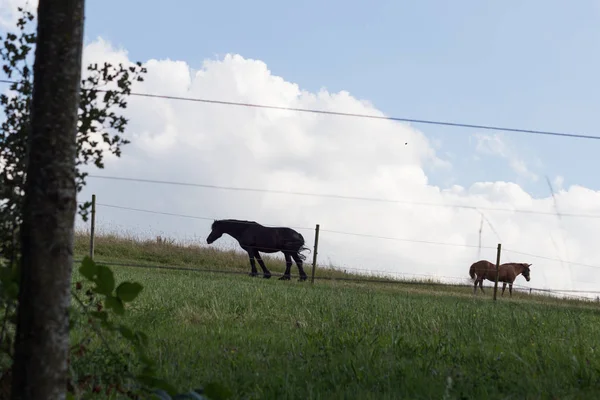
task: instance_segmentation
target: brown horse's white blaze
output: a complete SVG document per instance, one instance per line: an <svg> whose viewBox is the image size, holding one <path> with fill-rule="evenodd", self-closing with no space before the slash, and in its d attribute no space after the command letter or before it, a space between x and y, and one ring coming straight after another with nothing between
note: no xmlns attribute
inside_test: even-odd
<svg viewBox="0 0 600 400"><path fill-rule="evenodd" d="M507 263L499 265L498 271L498 282L503 282L502 291L502 297L508 283L510 296L512 297L512 289L513 283L519 274L522 274L529 283L530 279L530 268L532 264L526 263ZM495 282L496 276L496 265L486 260L481 260L472 264L469 270L470 277L474 280L474 295L476 292L478 283L482 294L484 292L482 283L484 279Z"/></svg>

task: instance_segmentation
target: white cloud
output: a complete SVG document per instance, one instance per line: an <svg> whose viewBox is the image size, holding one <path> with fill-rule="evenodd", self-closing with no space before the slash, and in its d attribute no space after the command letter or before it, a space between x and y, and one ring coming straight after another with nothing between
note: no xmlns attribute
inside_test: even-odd
<svg viewBox="0 0 600 400"><path fill-rule="evenodd" d="M169 100L132 97L128 108L130 145L126 146L122 158L111 160L102 174L264 189L396 199L417 202L472 205L478 207L514 208L554 212L553 197L535 199L515 182L474 182L470 187L453 186L443 189L429 184L427 172L433 165L448 166L448 162L439 157L430 140L421 132L404 124L374 120ZM81 201L97 193L99 203L209 217L251 219L267 224L307 227L321 224L319 259L326 265L330 261L343 267L468 278L468 268L478 255L478 248L441 246L338 235L326 230L344 231L416 240L477 245L481 215L472 210L261 193L240 192L90 179ZM274 105L384 115L366 102L353 98L348 92L330 93L324 90L313 94L270 73L264 62L227 54L222 60L208 60L195 72L184 62L168 60L148 60L148 79L135 89L142 92ZM483 246L495 247L501 237L504 248L555 258L600 265L600 251L594 242L598 231L595 221L583 219L565 219L549 216L484 211ZM203 243L209 231L210 221L145 214L98 207L99 224L150 235L165 234L182 238L194 237ZM524 261L533 263L531 287L593 288L600 271L512 253L503 252L502 261ZM600 193L573 185L568 190L560 189L555 195L563 213L567 210L600 214ZM85 59L126 60L126 52L112 50L107 43L100 41L87 45ZM499 155L510 154L496 137L481 139L479 150L501 149ZM481 250L482 258L495 260L495 249ZM313 231L301 231L312 247ZM520 277L517 283L527 285Z"/></svg>
<svg viewBox="0 0 600 400"><path fill-rule="evenodd" d="M531 171L524 160L518 157L516 150L510 147L502 137L501 135L497 134L490 135L486 134L477 133L471 136L476 139L476 152L483 155L488 155L497 156L508 160L511 169L520 176L536 182L539 178L536 174Z"/></svg>

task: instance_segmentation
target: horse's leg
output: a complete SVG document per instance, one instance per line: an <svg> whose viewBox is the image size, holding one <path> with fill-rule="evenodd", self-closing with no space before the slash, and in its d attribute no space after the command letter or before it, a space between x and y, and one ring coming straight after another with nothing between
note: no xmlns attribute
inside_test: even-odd
<svg viewBox="0 0 600 400"><path fill-rule="evenodd" d="M255 258L254 254L252 250L247 250L248 253L251 266L251 271L249 275L249 276L254 277L256 277L258 274L255 264Z"/></svg>
<svg viewBox="0 0 600 400"><path fill-rule="evenodd" d="M474 281L474 290L473 294L476 295L477 286L478 282L478 277L476 277L476 279Z"/></svg>
<svg viewBox="0 0 600 400"><path fill-rule="evenodd" d="M502 291L501 296L503 296L506 288L507 283L505 282L503 282Z"/></svg>
<svg viewBox="0 0 600 400"><path fill-rule="evenodd" d="M485 294L482 283L483 283L484 278L481 278L479 281L479 286L482 293Z"/></svg>
<svg viewBox="0 0 600 400"><path fill-rule="evenodd" d="M290 254L286 252L284 252L284 255L286 263L286 268L284 273L282 277L279 278L279 280L290 280L290 275L292 262Z"/></svg>
<svg viewBox="0 0 600 400"><path fill-rule="evenodd" d="M260 266L263 272L263 278L267 279L271 278L271 273L267 268L258 250L254 250L254 255Z"/></svg>
<svg viewBox="0 0 600 400"><path fill-rule="evenodd" d="M511 283L513 282L509 283L509 292L511 298L512 296L512 291L513 283Z"/></svg>
<svg viewBox="0 0 600 400"><path fill-rule="evenodd" d="M291 255L293 256L292 257L296 263L296 264L298 268L300 277L299 276L299 281L304 281L307 279L307 275L304 270L303 268L303 264L302 260L299 256L299 255L295 253Z"/></svg>

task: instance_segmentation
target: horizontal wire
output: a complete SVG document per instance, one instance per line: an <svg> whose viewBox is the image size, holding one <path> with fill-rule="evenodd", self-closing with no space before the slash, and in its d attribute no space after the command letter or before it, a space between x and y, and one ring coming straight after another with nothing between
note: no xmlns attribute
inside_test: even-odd
<svg viewBox="0 0 600 400"><path fill-rule="evenodd" d="M362 268L344 266L342 267L332 267L334 268L320 267L328 271L333 271L341 273L346 273L346 271L355 271L382 275L405 276L410 276L441 279L451 279L464 281L470 278L467 276L460 277L456 276L447 276L417 273L412 273L393 271ZM512 286L528 289L545 291L547 289L539 289L515 284ZM559 291L570 292L570 291L579 292L592 293L593 291L564 290L563 290ZM266 248L267 250L280 251L280 249L276 249ZM304 265L310 265L310 263L303 262ZM587 282L576 281L579 283L589 283ZM495 250L495 247L490 248ZM310 249L311 253L314 250ZM554 290L551 291L558 291L558 289Z"/></svg>
<svg viewBox="0 0 600 400"><path fill-rule="evenodd" d="M467 275L459 277L457 276L447 276L430 274L416 273L410 273L390 271L380 270L372 270L364 268L346 267L336 267L332 268L325 268L328 270L334 270L340 272L345 272L346 270L355 271L370 272L402 276L418 276L431 278L444 279L452 279L464 281L468 280L472 281L472 279ZM569 291L591 293L595 291L582 290L566 289L562 290L556 289L552 289L552 291L558 291L571 292ZM539 289L514 283L512 287L517 287L526 289L539 290L547 290L545 289ZM589 281L576 281L570 280L574 283L589 284ZM503 283L499 280L499 284Z"/></svg>
<svg viewBox="0 0 600 400"><path fill-rule="evenodd" d="M289 111L330 115L372 119L435 125L458 127L477 129L501 131L524 133L555 136L599 140L600 136L552 131L547 131L517 128L500 127L496 126L431 120L384 116L333 111L280 106L251 103L247 103L199 98L154 94L135 92L130 92L129 95L141 97L188 101L215 104L246 107ZM1 79L0 83L18 83L20 82ZM104 89L93 89L99 92L115 91L116 90Z"/></svg>
<svg viewBox="0 0 600 400"><path fill-rule="evenodd" d="M170 216L211 221L215 221L220 219L210 217L196 216L174 213L165 212L142 209L136 208L113 205L106 204L100 203L96 203L96 206L134 211L155 214ZM314 228L298 227L290 226L290 228L295 229L314 231L316 229ZM233 221L231 222L242 224L253 224L253 221L247 221L239 220L237 221ZM260 224L269 227L282 227L279 225ZM78 204L84 204L84 202L78 202Z"/></svg>
<svg viewBox="0 0 600 400"><path fill-rule="evenodd" d="M497 248L494 246L485 246L440 242L399 238L388 237L375 235L347 232L324 229L320 229L321 232L325 232L343 235L353 236L396 241L416 243L468 248L495 249ZM100 203L96 203L96 205L106 207L155 214L181 217L186 218L191 218L205 220L214 220L214 218L206 217L194 216L141 209L129 207L119 206ZM503 251L544 259L557 262L566 262L570 264L596 269L600 269L600 267L592 265L574 262L564 261L557 259L519 251L503 248ZM300 229L314 231L314 228L304 228L296 227L293 229ZM238 223L251 223L248 221L238 221ZM270 249L268 250L281 251L277 249ZM82 202L78 202L78 204L85 204Z"/></svg>
<svg viewBox="0 0 600 400"><path fill-rule="evenodd" d="M346 267L336 267L332 268L322 267L320 268L330 271L334 271L344 273L349 270L349 271L353 271L370 272L385 275L385 274L401 276L412 276L442 279L453 279L465 281L469 277L465 276L461 277L453 276L445 276L428 274L420 273L411 273L394 271L376 270L364 268Z"/></svg>
<svg viewBox="0 0 600 400"><path fill-rule="evenodd" d="M542 259L575 265L590 268L596 269L600 269L600 266L592 265L583 263L567 261L568 260L561 260L554 258L534 254L525 252L517 251L509 249L504 248L501 250L511 253L523 255Z"/></svg>
<svg viewBox="0 0 600 400"><path fill-rule="evenodd" d="M175 270L195 272L219 273L230 274L248 275L249 271L239 271L220 269L212 269L162 265L151 265L136 263L107 262L96 260L96 263L115 266L136 267L140 268L159 269ZM401 281L391 279L384 280L357 278L329 277L315 276L315 279L328 280L351 280L359 282L371 282L404 283ZM270 271L273 276L282 276L283 273ZM423 282L425 284L443 285L442 283L432 282L433 283ZM298 277L300 276L292 273L291 272L290 277ZM74 262L80 262L83 260L74 260ZM420 283L411 281L410 283ZM325 270L330 270L326 268L322 268ZM263 272L260 270L259 274Z"/></svg>
<svg viewBox="0 0 600 400"><path fill-rule="evenodd" d="M219 269L212 269L162 265L151 265L136 263L127 263L106 261L96 260L96 263L105 265L152 269L158 269L183 271L205 273L214 273L244 275L248 275L249 271L239 271ZM404 281L395 279L370 279L342 277L315 276L315 280L343 281L347 281L363 283L376 283L399 284L434 286L449 286L471 288L474 286L468 284L452 284L437 282ZM513 288L517 287L531 290L532 291L539 291L555 293L569 292L578 293L600 293L600 291L570 290L531 288L514 284ZM272 276L283 276L283 273L271 271ZM291 272L290 277L297 278L300 276L292 273ZM72 262L77 263L82 262L82 259L76 259ZM579 297L591 301L592 299L584 297Z"/></svg>
<svg viewBox="0 0 600 400"><path fill-rule="evenodd" d="M451 208L457 208L473 210L479 212L480 210L530 214L539 215L556 216L556 212L552 212L518 209L513 209L496 207L474 206L455 204L450 204L423 202L405 200L387 199L368 197L338 195L334 194L326 194L268 189L262 189L238 187L196 183L170 181L138 178L121 177L89 174L90 178L113 180L128 181L144 183L173 185L178 186L199 187L201 188L234 191L239 191L265 193L280 194L300 196L328 198L347 200L352 200L377 202L412 205ZM561 213L560 217L593 218L600 218L600 214L591 214Z"/></svg>
<svg viewBox="0 0 600 400"><path fill-rule="evenodd" d="M571 289L548 289L533 287L529 287L524 285L513 283L513 288L521 288L527 290L546 292L555 293L588 293L593 294L600 293L600 291L594 290ZM499 287L503 282L499 280ZM587 282L579 282L582 283L589 283Z"/></svg>
<svg viewBox="0 0 600 400"><path fill-rule="evenodd" d="M448 246L455 247L474 248L489 249L496 249L496 247L472 245L466 244L462 244L443 242L430 241L399 238L390 237L374 235L357 233L346 232L331 230L324 229L320 229L321 232L325 232L343 235L355 236L360 237L366 237L380 239L398 241L415 243L428 244Z"/></svg>
<svg viewBox="0 0 600 400"><path fill-rule="evenodd" d="M99 206L132 211L149 213L154 214L172 216L187 218L191 218L203 220L207 220L214 221L215 219L208 217L191 216L189 215L171 213L140 209L128 207L118 206L99 203L96 203L96 206ZM254 223L251 221L246 221L240 220L238 221L231 221L232 223L241 224L246 224L251 225ZM263 250L278 252L282 249L264 247L259 247ZM308 230L314 231L316 228L308 228L290 227L288 228ZM277 225L271 225L261 224L262 226L271 227L282 227ZM77 204L83 204L85 203L79 202ZM312 252L312 248L308 250Z"/></svg>
<svg viewBox="0 0 600 400"><path fill-rule="evenodd" d="M321 232L325 232L337 234L372 238L390 240L414 243L428 244L470 248L496 249L496 247L483 246L451 243L430 241L388 237L383 236L346 232L323 229L320 229ZM155 211L138 209L134 208L110 205L99 203L95 205L100 206L135 211L164 215L193 218L205 220L214 220L208 217L188 216L181 214L177 214ZM315 230L315 228L295 228L298 229ZM247 221L238 221L238 223L252 223ZM272 251L277 249L268 249Z"/></svg>
<svg viewBox="0 0 600 400"><path fill-rule="evenodd" d="M411 273L394 271L384 270L378 270L363 268L351 267L345 266L341 267L328 268L321 267L330 271L334 271L344 273L349 270L352 271L356 271L372 273L384 275L407 276L417 276L431 278L444 279L448 279L463 280L469 279L468 276L459 277L457 276L447 276L437 275L418 273ZM280 251L280 249L276 249L266 248L268 250ZM518 286L529 289L531 287L523 286ZM490 247L490 249L495 249L495 247ZM578 282L581 283L589 283L587 282ZM177 214L177 216L183 216L181 215Z"/></svg>

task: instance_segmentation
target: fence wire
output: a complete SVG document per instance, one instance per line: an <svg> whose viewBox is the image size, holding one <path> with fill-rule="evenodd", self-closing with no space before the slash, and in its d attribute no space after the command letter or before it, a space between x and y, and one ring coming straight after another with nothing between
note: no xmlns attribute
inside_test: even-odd
<svg viewBox="0 0 600 400"><path fill-rule="evenodd" d="M347 270L367 273L371 276L375 273L380 273L379 277L364 278L336 276L314 276L314 280L332 280L355 282L412 284L423 285L449 285L457 287L473 287L472 284L464 283L470 279L468 277L442 276L427 274L416 274L348 267L340 268L327 268L323 270L345 274ZM320 232L351 236L365 237L384 240L391 240L403 242L426 244L441 246L447 246L496 250L496 247L470 244L453 243L390 237L329 229L320 229ZM117 266L174 270L213 273L247 275L249 272L217 269L204 269L176 266L110 262L104 264ZM540 292L575 297L572 293L600 294L600 291L590 290L558 289L537 288L513 284L513 291L528 292ZM101 203L95 203L96 206L154 214L212 221L219 219L213 217L197 216L128 207ZM539 255L503 248L504 252L523 255L558 262L562 262L561 260ZM569 265L575 265L589 268L600 269L600 266L566 261ZM430 281L434 279L449 279L456 280L462 283L448 282L444 283ZM426 282L405 278L410 275L430 280ZM316 228L298 227L290 227L295 229L312 231ZM241 224L254 224L254 221L236 220ZM265 224L260 224L264 226L278 227L283 225ZM283 276L282 273L272 272L272 276ZM576 296L582 299L592 300L588 297ZM275 252L280 249L267 249ZM303 266L309 267L308 261ZM503 282L498 282L499 289ZM397 279L400 275L404 279ZM309 249L311 253L315 250ZM291 277L298 277L296 274Z"/></svg>

